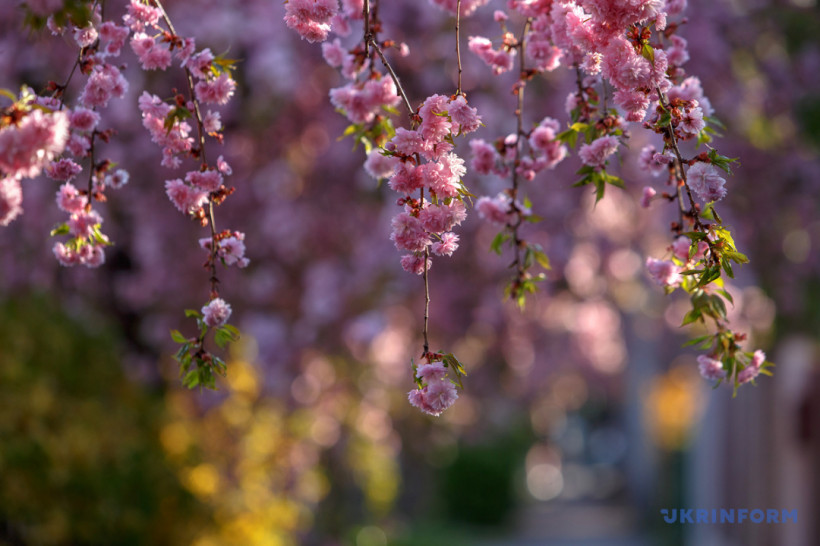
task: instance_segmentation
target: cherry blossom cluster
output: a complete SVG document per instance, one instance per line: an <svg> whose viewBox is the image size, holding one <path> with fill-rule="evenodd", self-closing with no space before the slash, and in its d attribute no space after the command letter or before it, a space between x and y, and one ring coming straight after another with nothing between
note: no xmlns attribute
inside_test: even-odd
<svg viewBox="0 0 820 546"><path fill-rule="evenodd" d="M447 369L439 361L418 366L415 374L420 387L413 390L408 394L410 404L431 415L438 416L445 410L452 406L458 397L456 385L447 378Z"/></svg>
<svg viewBox="0 0 820 546"><path fill-rule="evenodd" d="M42 108L36 103L37 97L28 89L24 88L19 97L7 91L3 93L14 102L3 110L0 119L0 225L6 226L23 212L22 205L23 196L20 181L25 178L35 178L64 150L69 138L69 117L67 112Z"/></svg>
<svg viewBox="0 0 820 546"><path fill-rule="evenodd" d="M393 218L391 238L399 250L410 252L402 257L402 266L407 271L420 275L430 267L428 246L434 255L449 256L458 248L458 236L450 230L466 219L467 211L461 199L467 192L462 180L466 172L463 159L453 153L453 136L473 132L479 127L480 119L475 109L468 106L462 94L452 99L438 94L427 98L418 110L419 126L412 130L399 128L385 147L387 153L400 160L389 180L389 187L404 196L399 202L406 209ZM418 200L411 196L419 191ZM425 190L430 199L425 198Z"/></svg>
<svg viewBox="0 0 820 546"><path fill-rule="evenodd" d="M102 21L99 6L92 10L76 12L88 17L61 18L62 24L57 23L53 14L45 22L53 35L64 35L78 47L78 57L65 84L50 82L47 89L51 96L36 96L27 88L9 111L20 114L30 109L29 114L15 120L13 124L3 129L3 134L15 141L1 144L0 149L15 156L14 162L2 167L9 177L4 183L11 191L7 194L15 198L14 214L6 217L6 223L22 211L20 205L19 178L36 177L42 171L48 178L62 183L56 194L56 205L69 216L68 220L51 231L53 236L70 234L69 240L56 242L53 247L54 255L62 266L84 265L88 267L99 267L105 260L104 247L111 244L107 236L101 232L102 216L93 208L94 202L106 202L105 189L118 189L127 183L130 175L110 160L99 158L99 143L108 141L114 133L111 129L102 129L100 111L108 106L111 99L123 97L129 85L113 60L119 56L130 29L110 21ZM73 107L67 103L65 93L72 76L78 71L86 81ZM87 183L79 189L73 182L85 170L81 164L87 160ZM36 158L27 168L22 168L26 155ZM29 6L33 10L45 13L44 6Z"/></svg>
<svg viewBox="0 0 820 546"><path fill-rule="evenodd" d="M157 0L130 0L123 21L132 32L130 45L144 71L167 70L175 60L186 75L188 87L186 94L175 90L168 100L144 90L138 101L144 126L151 136L151 140L162 149L162 166L171 169L181 168L185 159L193 160L197 164L182 176L165 181L165 192L174 207L184 215L210 228L210 236L199 240L199 246L208 253L204 268L210 272L210 288L209 301L199 312L191 310L185 314L196 319L199 327L199 335L188 339L175 330L171 335L181 346L176 358L180 362L184 385L191 387L200 386L215 387L214 373L224 374L224 363L205 349L205 339L210 329L215 330L216 341L220 348L239 334L227 321L231 313L231 306L219 296L217 265L244 267L248 265L243 233L229 230L216 231L214 208L225 200L235 189L225 185L225 178L232 175L232 169L221 155L212 163L206 155L206 135L222 144L223 140L221 116L217 110L205 109L205 105L225 105L235 93L236 83L231 75L232 61L214 55L209 48L198 50L194 39L177 34L161 3Z"/></svg>

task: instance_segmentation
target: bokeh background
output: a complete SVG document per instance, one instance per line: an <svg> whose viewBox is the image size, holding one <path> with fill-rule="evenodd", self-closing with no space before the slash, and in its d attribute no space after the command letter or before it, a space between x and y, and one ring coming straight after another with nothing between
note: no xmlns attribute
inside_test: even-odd
<svg viewBox="0 0 820 546"><path fill-rule="evenodd" d="M284 27L282 3L268 0L167 1L179 32L196 36L198 45L239 59L237 96L222 114L228 128L221 152L233 166L236 194L217 212L220 226L247 232L249 268L223 273L222 291L244 336L227 354L228 374L215 393L181 389L169 329L190 329L181 312L207 301L207 277L196 241L203 231L177 213L166 199L162 183L175 175L159 166L160 154L140 125L136 99L143 88L163 96L183 84L179 73L143 73L127 51L129 94L108 107L108 118L119 134L102 152L131 172L131 182L102 206L105 230L116 243L100 270L61 269L52 258L48 231L62 219L52 200L58 184L46 179L24 181L24 214L0 233L0 545L130 544L375 546L500 545L587 545L810 546L820 543L820 371L817 358L820 321L820 162L820 12L814 0L690 0L682 35L690 42L689 72L698 76L728 132L716 143L722 154L742 158L720 210L750 260L728 289L735 297L732 322L776 363L775 374L731 398L731 389L713 389L698 376L694 352L680 347L695 332L678 328L686 303L682 296L664 297L643 272L644 257L665 253L673 210L658 203L649 212L637 206L646 175L636 167L637 151L653 137L636 127L619 171L628 189L612 189L593 211L592 195L571 186L580 162L574 157L525 186L536 213L546 218L527 234L544 246L553 263L550 281L522 312L502 299L507 263L488 250L495 231L472 214L461 231L462 247L451 260L438 259L431 272L432 348L454 351L468 368L467 388L453 408L437 419L422 415L405 402L412 384L409 361L419 354L423 292L420 278L403 273L388 234L396 197L362 171L363 151L341 136L347 122L331 108L326 93L343 82L322 60L320 50ZM410 44L411 56L393 59L412 101L454 90L452 19L422 1L382 3L386 36ZM15 1L0 3L0 87L15 89L24 81L36 89L63 77L75 53L58 38L22 30L22 12ZM489 140L514 131L512 79L494 76L466 52L464 87L486 124L475 136ZM662 508L747 508L799 510L797 523L668 526L659 514ZM529 86L524 122L536 122L548 115L562 120L573 74L562 68ZM493 0L462 24L463 35L499 35L491 15L502 3ZM495 194L505 182L469 174L466 182L475 194ZM107 14L125 9L109 0Z"/></svg>

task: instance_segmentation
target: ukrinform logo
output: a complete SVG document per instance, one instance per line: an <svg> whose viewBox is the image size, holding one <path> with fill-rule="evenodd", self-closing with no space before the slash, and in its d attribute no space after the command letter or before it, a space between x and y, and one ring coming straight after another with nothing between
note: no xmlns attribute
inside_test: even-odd
<svg viewBox="0 0 820 546"><path fill-rule="evenodd" d="M798 523L798 509L791 510L763 509L673 509L660 509L661 513L665 522L671 524L677 523L684 524L733 524L746 522L771 524L776 523Z"/></svg>

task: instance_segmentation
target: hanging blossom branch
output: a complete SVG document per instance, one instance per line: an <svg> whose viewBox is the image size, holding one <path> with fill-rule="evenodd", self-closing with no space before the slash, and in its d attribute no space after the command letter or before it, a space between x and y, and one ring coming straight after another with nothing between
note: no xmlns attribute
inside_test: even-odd
<svg viewBox="0 0 820 546"><path fill-rule="evenodd" d="M28 5L26 23L36 30L46 27L55 35L68 34L79 49L77 57L63 85L51 80L43 93L37 95L25 86L18 96L8 90L2 90L2 94L13 101L12 105L4 109L0 129L0 171L3 177L0 185L0 224L6 225L22 212L22 196L19 183L22 178L33 178L44 172L48 178L62 183L56 194L56 205L70 217L51 231L52 236L70 235L69 239L55 243L53 249L56 258L62 266L82 265L96 268L105 262L104 248L112 244L101 229L102 217L92 204L106 202L105 189L118 189L128 182L128 173L121 169L115 170L115 163L108 159L97 160L98 141L107 142L114 134L112 129L100 130L101 112L112 98L122 98L129 84L111 60L119 55L129 30L110 21L103 22L101 3L69 1L58 11L50 15ZM82 91L72 106L67 102L65 92L78 70L86 80ZM88 172L86 189L79 189L71 183L85 170L82 164L87 159Z"/></svg>
<svg viewBox="0 0 820 546"><path fill-rule="evenodd" d="M521 180L532 181L540 171L553 168L567 156L567 147L556 138L561 125L552 118L546 117L535 127L528 129L524 127L524 97L527 84L536 74L556 69L559 56L556 48L543 46L543 27L534 25L532 8L523 4L515 7L524 18L523 30L517 39L507 28L508 14L496 10L495 19L501 26L503 33L501 48L494 49L491 40L478 36L469 37L469 49L489 66L497 76L511 70L518 56L518 78L512 86L512 93L516 98L515 111L516 132L505 137L498 137L492 145L481 139L474 139L470 143L473 156L472 168L483 175L494 174L503 178L510 177L510 187L495 197L484 196L479 199L476 206L481 217L502 229L491 243L491 249L501 256L505 243L512 248L514 258L509 267L515 272L505 291L505 297L512 299L522 309L525 305L527 295L537 291L537 282L547 280L544 272L534 275L529 271L536 263L544 269L550 269L549 259L541 246L524 240L521 230L525 222L537 222L541 219L532 213L530 199L519 200ZM526 67L526 59L532 60L533 68Z"/></svg>
<svg viewBox="0 0 820 546"><path fill-rule="evenodd" d="M330 100L352 123L344 133L363 145L367 154L365 169L376 179L388 179L390 188L403 196L396 202L404 209L393 218L391 238L398 250L406 252L400 259L403 270L422 276L424 287L423 347L420 365L411 362L416 388L409 393L410 403L428 414L438 415L453 404L458 397L457 388L463 388L461 377L466 374L463 366L451 352L431 351L429 342L430 302L429 272L435 256L451 256L459 247L459 236L452 230L466 219L467 211L463 200L472 196L461 181L466 172L463 159L454 153L456 136L475 131L481 123L475 109L470 107L459 83L455 94L448 96L435 94L425 99L418 108L414 108L385 54L388 49L397 49L402 56L409 54L408 46L379 38L382 26L378 16L378 3L370 0L361 2L343 1L341 13L335 0L289 0L286 5L285 23L310 42L325 41L332 30L341 36L348 35L351 22L363 19L363 38L351 49L344 49L339 37L322 45L324 58L332 67L338 67L349 83L330 91ZM395 127L387 114L397 114L395 107L402 101L408 113L411 128ZM464 15L472 11L478 3L456 0L446 9ZM456 20L456 53L460 58L459 31L460 17ZM385 68L386 76L376 69L377 62Z"/></svg>
<svg viewBox="0 0 820 546"><path fill-rule="evenodd" d="M179 36L160 0L131 0L123 20L133 33L130 44L144 70L166 70L176 58L186 75L187 95L174 90L171 98L165 100L146 91L138 98L144 125L155 143L162 147L162 166L174 169L179 168L187 157L198 163L196 169L188 171L183 180L179 178L165 181L166 195L179 211L209 229L209 236L198 241L208 255L204 266L209 273L209 301L200 311L188 310L186 316L197 320L198 334L189 338L176 330L171 331L172 338L181 345L175 357L179 362L184 385L190 388L199 387L215 388L215 374L225 375L225 362L205 348L209 332L213 330L215 343L220 347L238 339L239 331L227 322L232 312L231 306L220 297L217 265L244 267L249 263L245 255L244 233L230 230L217 231L214 211L235 189L224 184L224 178L232 174L232 169L220 155L215 162L207 160L206 135L223 142L222 126L219 112L204 109L204 104L225 105L233 95L237 85L231 76L233 61L213 55L209 48L197 51L194 38ZM196 125L196 139L191 134L190 118Z"/></svg>
<svg viewBox="0 0 820 546"><path fill-rule="evenodd" d="M735 387L753 380L771 366L762 351L744 352L739 344L746 336L729 329L725 301L733 302L730 294L723 287L722 273L733 277L732 264L746 263L749 259L737 250L728 227L724 226L713 205L727 193L718 169L730 174L730 164L737 160L720 155L713 147L686 160L679 144L690 139L708 146L720 126L696 77L686 77L682 66L688 59L686 40L676 34L681 24L667 25L667 18L681 14L686 2L667 2L664 7L649 1L626 4L612 0L586 0L537 3L509 0L509 14L498 10L494 16L506 32L500 49L494 49L491 41L482 37L470 37L470 49L498 74L511 70L515 54L521 55L519 80L513 90L518 94L518 131L492 146L481 140L471 141L474 170L506 177L512 170L512 187L494 198L482 197L476 207L484 218L504 227L491 246L498 253L507 240L514 247L516 276L507 291L520 302L521 270L518 229L522 218L529 214L529 203L517 204L519 174L531 180L537 170L521 153L521 139L527 137L532 150L544 145L577 147L582 164L576 186L593 186L597 201L603 198L608 184L624 188L623 180L607 171L610 161L620 149L629 122L639 122L664 138L661 152L648 145L640 154L641 166L655 175L667 170L674 191L659 196L678 203L679 221L671 225L676 238L668 260L646 259L649 275L669 293L680 287L691 295L692 309L684 316L683 324L713 321L717 331L690 341L710 353L698 357L701 374L709 380L731 380ZM556 69L562 62L575 68L577 90L568 97L566 108L572 122L560 134L554 120L547 120L528 134L521 129L522 92L530 73L522 67L524 54L533 62L534 72ZM516 40L505 28L506 21L513 14L526 20L524 33ZM614 90L613 101L626 115L626 120L606 104L608 84ZM640 203L647 208L658 192L647 186ZM653 117L643 122L650 107L654 109ZM697 204L695 196L706 205Z"/></svg>

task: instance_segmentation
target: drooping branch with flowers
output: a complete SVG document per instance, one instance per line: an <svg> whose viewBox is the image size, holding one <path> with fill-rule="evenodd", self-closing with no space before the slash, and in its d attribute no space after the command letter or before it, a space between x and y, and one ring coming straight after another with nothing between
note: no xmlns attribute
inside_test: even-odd
<svg viewBox="0 0 820 546"><path fill-rule="evenodd" d="M493 16L503 35L497 47L488 37L470 36L469 47L497 76L513 70L518 56L517 77L513 84L515 132L490 143L478 138L470 142L474 172L510 178L510 187L497 195L480 197L474 205L482 218L502 228L490 248L501 255L506 244L511 248L513 274L505 293L521 307L547 276L528 271L537 264L548 270L551 264L543 249L522 236L523 223L540 221L528 199L519 200L522 181L532 182L540 171L553 168L568 156L568 148L577 148L582 163L575 186L593 186L596 202L604 198L607 185L626 188L611 164L627 141L632 124L662 136L662 150L647 146L641 153L642 167L654 173L667 172L670 190L660 196L678 205L679 219L670 226L675 239L668 259L646 258L647 273L669 293L680 287L690 294L691 307L682 324L711 320L717 332L691 340L709 353L698 358L701 375L710 380L731 382L735 390L772 366L761 351L747 352L739 344L746 337L729 329L726 302L732 303L732 296L724 289L722 275L733 277L732 265L749 261L737 250L728 227L724 225L714 206L727 193L719 169L731 174L730 165L736 161L710 147L720 126L696 76L687 76L683 65L688 60L687 41L677 33L687 20L680 18L686 6L685 0L576 0L507 0L505 10L496 10ZM390 187L408 196L398 202L407 209L394 219L392 237L398 248L412 252L401 260L405 269L423 275L426 287L430 252L451 254L458 237L448 231L466 217L461 196L471 196L464 187L452 187L452 178L430 177L429 167L461 179L466 173L462 161L451 151L453 134L466 132L452 106L467 107L461 92L461 58L458 44L458 89L454 97L431 96L415 112L401 90L415 128L396 130L375 113L379 103L370 105L370 120L350 114L354 103L344 104L339 89L331 91L331 101L355 123L347 131L367 143L367 170L377 177L390 177ZM524 92L528 82L540 73L556 71L560 66L570 67L578 88L566 98L567 127L549 115L530 129L523 124ZM348 29L349 22L335 23L334 1L288 0L286 22L309 41L322 41L335 29ZM369 29L381 27L364 1L364 59L368 61L371 44L398 85L398 81ZM430 2L459 18L488 2ZM350 66L337 40L322 47L331 66ZM709 148L686 160L680 144L688 141ZM657 197L657 190L646 186L640 203L646 208ZM446 218L439 197L451 200L460 211ZM345 15L358 14L356 2L343 2ZM410 402L425 409L419 391L413 391ZM429 208L424 199L424 189L428 187L435 208ZM508 29L514 21L522 24L519 36ZM382 152L372 152L370 142L379 146L389 138ZM425 312L424 354L427 358L427 316ZM443 216L433 225L430 210ZM422 191L418 200L408 197L414 190ZM315 25L324 25L322 33L311 32ZM426 372L422 370L417 384L422 387ZM444 377L443 366L434 375ZM431 245L430 234L440 240ZM320 4L328 10L318 14Z"/></svg>
<svg viewBox="0 0 820 546"><path fill-rule="evenodd" d="M706 352L698 358L703 377L738 386L770 372L764 353L743 349L744 334L730 329L727 309L734 299L723 283L746 260L715 206L727 193L727 178L737 161L716 151L720 125L696 75L687 75L686 0L510 0L489 5L489 0L430 0L439 22L455 31L448 40L454 59L453 86L415 98L396 60L424 54L424 49L395 40L380 14L379 0L288 0L283 7L285 25L310 42L321 42L323 59L340 73L345 83L329 90L330 102L351 123L342 136L350 136L365 153L364 170L399 194L389 237L400 253L402 269L419 276L424 305L421 350L411 366L415 387L409 394L412 405L437 416L455 402L466 370L451 352L431 350L431 331L439 317L430 317L431 267L466 245L464 224L470 207L499 231L490 246L510 267L506 296L522 308L539 287L547 290L548 253L530 236L545 204L531 201L528 189L576 152L580 162L574 186L593 189L596 204L610 191L630 188L617 165L634 131L644 131L658 142L641 149L640 168L656 176L666 175L666 184L644 188L639 202L645 207L669 202L675 209L667 255L646 258L647 274L667 292L685 290L691 304L682 324L708 324L714 330L691 341ZM141 69L152 74L176 70L184 85L154 88L156 77L137 95L141 118L163 167L175 172L164 183L165 194L179 212L208 230L199 242L207 275L208 299L202 309L185 312L198 323L195 336L172 331L185 385L215 387L215 373L225 373L224 363L206 347L212 337L220 347L237 338L238 331L227 323L232 309L220 292L219 266L247 266L244 232L217 228L215 210L234 190L226 182L233 170L214 148L226 139L219 110L237 93L233 60L196 47L194 38L178 34L161 0L24 2L28 24L68 39L77 52L75 62L39 93L27 88L4 91L0 135L0 225L10 224L23 210L21 180L43 174L60 183L56 204L69 218L55 227L53 253L62 266L101 267L112 240L102 231L103 217L97 207L132 178L106 155L106 144L117 137L109 123L111 106L125 97L129 84L120 56L127 42ZM486 78L511 78L512 98L499 99L499 107L509 113L505 126L484 127L492 135L468 141L471 162L459 154L459 136L476 133L482 126L473 90L469 99L462 85L462 52L486 63ZM546 102L530 90L534 81L563 72L573 85L564 113L540 110ZM497 36L462 36L463 19L480 12L493 7ZM503 191L479 197L470 193L466 181L494 176L504 184ZM121 21L105 19L113 4L128 11ZM72 95L70 83L83 79L82 90Z"/></svg>

